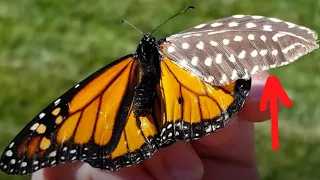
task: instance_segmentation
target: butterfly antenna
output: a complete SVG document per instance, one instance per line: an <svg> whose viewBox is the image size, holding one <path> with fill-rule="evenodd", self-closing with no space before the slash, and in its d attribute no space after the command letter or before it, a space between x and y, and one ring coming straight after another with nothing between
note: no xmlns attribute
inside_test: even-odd
<svg viewBox="0 0 320 180"><path fill-rule="evenodd" d="M167 22L177 16L182 14L188 10L189 9L195 9L195 7L193 6L189 6L182 11L176 14L169 18L165 21L163 22L151 32L151 35L160 27Z"/></svg>
<svg viewBox="0 0 320 180"><path fill-rule="evenodd" d="M143 32L130 23L128 21L124 20L122 20L122 23L126 23L127 24L136 30L142 35L144 35Z"/></svg>

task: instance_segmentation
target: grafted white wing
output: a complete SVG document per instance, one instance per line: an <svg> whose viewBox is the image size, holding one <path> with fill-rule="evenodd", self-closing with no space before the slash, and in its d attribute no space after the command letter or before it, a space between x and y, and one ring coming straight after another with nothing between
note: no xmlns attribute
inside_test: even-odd
<svg viewBox="0 0 320 180"><path fill-rule="evenodd" d="M227 84L238 79L247 79L252 75L258 72L289 64L304 55L318 48L317 39L317 33L306 27L284 21L274 18L260 16L242 15L234 15L234 16L199 25L175 35L169 36L161 46L161 53L167 57L172 59L172 61L181 67L191 72L207 82L218 86Z"/></svg>

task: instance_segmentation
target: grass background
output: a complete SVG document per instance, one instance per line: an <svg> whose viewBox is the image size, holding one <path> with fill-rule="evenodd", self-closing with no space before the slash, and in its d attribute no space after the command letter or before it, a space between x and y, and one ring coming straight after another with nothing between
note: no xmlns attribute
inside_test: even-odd
<svg viewBox="0 0 320 180"><path fill-rule="evenodd" d="M134 51L140 39L140 35L128 26L120 23L124 18L145 32L149 32L160 23L171 15L191 4L196 6L196 10L185 14L171 21L156 32L158 38L167 36L198 24L234 14L255 14L275 17L306 26L320 32L320 0L219 0L205 1L183 0L178 1L166 0L123 0L119 1L103 0L93 0L89 1L81 0L0 0L0 151L4 148L9 142L23 127L30 120L47 105L64 92L81 80L101 67L122 56ZM280 114L280 128L281 146L276 152L272 152L269 132L270 126L269 122L261 123L256 126L257 138L257 154L261 179L266 180L298 179L308 180L319 179L320 155L320 104L318 99L320 86L320 77L318 72L320 68L320 50L304 57L292 65L274 70L273 74L277 75L295 104L292 108L283 110ZM0 172L0 180L11 180L29 179L28 175L12 177Z"/></svg>

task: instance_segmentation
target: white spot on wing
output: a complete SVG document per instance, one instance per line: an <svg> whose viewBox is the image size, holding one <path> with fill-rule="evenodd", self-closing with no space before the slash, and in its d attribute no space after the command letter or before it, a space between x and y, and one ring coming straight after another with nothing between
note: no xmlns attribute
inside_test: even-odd
<svg viewBox="0 0 320 180"><path fill-rule="evenodd" d="M255 40L255 36L253 34L249 34L248 37L249 40Z"/></svg>
<svg viewBox="0 0 320 180"><path fill-rule="evenodd" d="M223 39L223 43L224 45L228 45L230 41L228 40L230 39Z"/></svg>
<svg viewBox="0 0 320 180"><path fill-rule="evenodd" d="M212 130L211 126L209 126L204 130L208 133L210 133Z"/></svg>
<svg viewBox="0 0 320 180"><path fill-rule="evenodd" d="M193 66L197 66L198 60L199 60L197 56L194 56L191 61L191 63Z"/></svg>
<svg viewBox="0 0 320 180"><path fill-rule="evenodd" d="M207 25L205 24L201 24L196 26L193 28L199 29L204 27L205 26Z"/></svg>
<svg viewBox="0 0 320 180"><path fill-rule="evenodd" d="M244 69L245 73L245 75L243 77L244 79L248 79L250 77L247 69Z"/></svg>
<svg viewBox="0 0 320 180"><path fill-rule="evenodd" d="M230 60L228 61L235 63L236 61L236 60L233 54L231 54L228 59Z"/></svg>
<svg viewBox="0 0 320 180"><path fill-rule="evenodd" d="M241 41L243 38L240 36L235 36L234 39L234 41Z"/></svg>
<svg viewBox="0 0 320 180"><path fill-rule="evenodd" d="M9 148L12 148L14 144L14 142L12 142L11 144L10 142Z"/></svg>
<svg viewBox="0 0 320 180"><path fill-rule="evenodd" d="M264 71L268 70L270 68L267 66L263 66L261 69Z"/></svg>
<svg viewBox="0 0 320 180"><path fill-rule="evenodd" d="M61 98L57 99L54 103L55 107L56 106L60 103L61 99L59 99ZM79 85L79 84L78 83L78 85Z"/></svg>
<svg viewBox="0 0 320 180"><path fill-rule="evenodd" d="M16 160L15 159L11 159L10 163L13 164L17 163L16 162Z"/></svg>
<svg viewBox="0 0 320 180"><path fill-rule="evenodd" d="M256 73L259 69L259 66L257 65L255 66L254 66L251 72L252 75Z"/></svg>
<svg viewBox="0 0 320 180"><path fill-rule="evenodd" d="M288 26L288 28L293 28L297 25L290 22L285 22Z"/></svg>
<svg viewBox="0 0 320 180"><path fill-rule="evenodd" d="M222 23L213 23L209 26L214 27L218 27L224 24Z"/></svg>
<svg viewBox="0 0 320 180"><path fill-rule="evenodd" d="M276 68L278 66L276 64L272 64L271 66L270 64L270 68Z"/></svg>
<svg viewBox="0 0 320 180"><path fill-rule="evenodd" d="M227 25L230 27L234 27L238 26L238 23L236 22L231 22Z"/></svg>
<svg viewBox="0 0 320 180"><path fill-rule="evenodd" d="M54 151L50 153L49 156L50 157L55 157L57 155L56 151Z"/></svg>
<svg viewBox="0 0 320 180"><path fill-rule="evenodd" d="M215 41L210 41L210 44L215 47L219 44Z"/></svg>
<svg viewBox="0 0 320 180"><path fill-rule="evenodd" d="M263 31L272 31L272 26L270 25L264 25L263 27Z"/></svg>
<svg viewBox="0 0 320 180"><path fill-rule="evenodd" d="M33 131L37 129L40 124L38 123L36 123L34 124L30 127L31 132L32 131Z"/></svg>
<svg viewBox="0 0 320 180"><path fill-rule="evenodd" d="M26 167L27 166L27 162L22 162L21 165L21 167Z"/></svg>
<svg viewBox="0 0 320 180"><path fill-rule="evenodd" d="M264 49L260 50L259 54L262 56L265 56L267 54L268 50L267 49Z"/></svg>
<svg viewBox="0 0 320 180"><path fill-rule="evenodd" d="M216 55L215 61L217 64L221 64L222 62L222 53L221 55L220 53Z"/></svg>
<svg viewBox="0 0 320 180"><path fill-rule="evenodd" d="M255 15L254 16L250 16L254 19L262 19L263 17L264 16Z"/></svg>
<svg viewBox="0 0 320 180"><path fill-rule="evenodd" d="M236 70L234 69L232 72L231 80L236 80L238 78L238 74Z"/></svg>
<svg viewBox="0 0 320 180"><path fill-rule="evenodd" d="M213 82L214 78L213 76L208 76L208 78L205 78L205 81L210 83Z"/></svg>
<svg viewBox="0 0 320 180"><path fill-rule="evenodd" d="M198 49L203 50L204 46L204 44L201 40L196 46Z"/></svg>
<svg viewBox="0 0 320 180"><path fill-rule="evenodd" d="M43 112L39 114L39 119L41 119L45 116L45 112L44 114Z"/></svg>
<svg viewBox="0 0 320 180"><path fill-rule="evenodd" d="M278 50L276 49L275 49L271 52L272 54L272 55L276 56L278 54Z"/></svg>
<svg viewBox="0 0 320 180"><path fill-rule="evenodd" d="M266 40L266 36L265 35L261 35L260 38L261 40L265 42Z"/></svg>
<svg viewBox="0 0 320 180"><path fill-rule="evenodd" d="M269 18L270 21L277 22L283 22L279 19L275 18Z"/></svg>
<svg viewBox="0 0 320 180"><path fill-rule="evenodd" d="M289 62L285 61L283 62L278 66L283 66L289 64Z"/></svg>
<svg viewBox="0 0 320 180"><path fill-rule="evenodd" d="M246 22L246 27L249 28L253 28L257 26L257 25L251 22L247 23Z"/></svg>
<svg viewBox="0 0 320 180"><path fill-rule="evenodd" d="M180 63L182 66L186 66L188 63L188 61L184 59L180 61Z"/></svg>
<svg viewBox="0 0 320 180"><path fill-rule="evenodd" d="M234 15L231 17L236 18L242 18L246 16L244 15L238 14L240 15Z"/></svg>
<svg viewBox="0 0 320 180"><path fill-rule="evenodd" d="M183 43L182 46L183 49L189 49L190 45L187 43Z"/></svg>
<svg viewBox="0 0 320 180"><path fill-rule="evenodd" d="M167 52L168 50L168 54L169 53L175 52L175 47L171 46L169 46Z"/></svg>
<svg viewBox="0 0 320 180"><path fill-rule="evenodd" d="M212 61L213 61L209 56L207 59L206 57L204 64L205 62L205 65L210 67L212 65Z"/></svg>
<svg viewBox="0 0 320 180"><path fill-rule="evenodd" d="M13 154L12 150L7 150L5 154L6 156L11 157Z"/></svg>
<svg viewBox="0 0 320 180"><path fill-rule="evenodd" d="M239 53L238 58L240 59L244 59L246 54L246 52L247 51L243 50Z"/></svg>
<svg viewBox="0 0 320 180"><path fill-rule="evenodd" d="M251 57L256 57L258 54L257 50L254 50L250 53Z"/></svg>

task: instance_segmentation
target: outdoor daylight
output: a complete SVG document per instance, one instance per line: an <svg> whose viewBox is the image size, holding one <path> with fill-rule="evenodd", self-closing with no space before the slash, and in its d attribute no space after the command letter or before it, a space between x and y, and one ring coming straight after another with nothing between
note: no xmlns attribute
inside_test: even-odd
<svg viewBox="0 0 320 180"><path fill-rule="evenodd" d="M320 54L316 33L320 34L320 0L136 0L0 0L0 152L4 154L0 160L0 180L82 180L86 179L97 180L145 180L194 180L320 180ZM279 147L273 151L269 104L266 112L260 112L259 105L266 79L270 76L277 77L294 106L288 107L278 102L278 117ZM277 30L276 23L291 22L280 28L278 36L271 33ZM169 20L167 20L190 5L195 7ZM259 21L260 15L270 20ZM222 18L231 18L224 21L213 22ZM181 35L180 33L194 27L191 31ZM264 114L260 120L255 114ZM43 166L56 166L44 170ZM156 28L151 36L145 36ZM276 68L273 63L283 64ZM102 67L107 67L91 76ZM86 164L77 160L86 159ZM120 170L110 173L105 170ZM248 29L241 29L241 24ZM303 51L298 46L304 47ZM245 126L246 130L240 131Z"/></svg>

